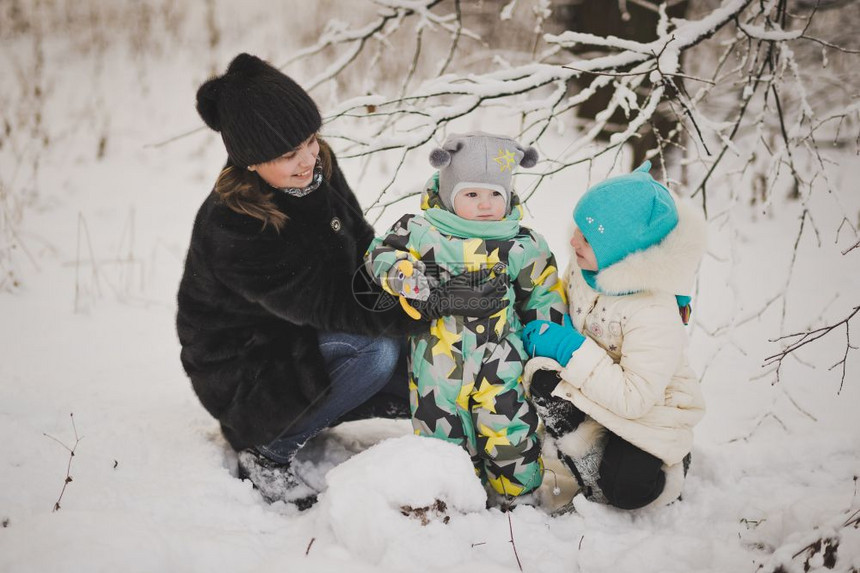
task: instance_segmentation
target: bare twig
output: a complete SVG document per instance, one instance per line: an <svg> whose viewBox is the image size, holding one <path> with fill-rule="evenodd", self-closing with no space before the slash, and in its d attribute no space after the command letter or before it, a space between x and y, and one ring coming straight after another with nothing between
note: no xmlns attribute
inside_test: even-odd
<svg viewBox="0 0 860 573"><path fill-rule="evenodd" d="M61 491L58 498L53 507L53 513L62 508L60 503L66 490L66 488L73 480L70 474L71 465L78 445L83 438L78 436L78 434L74 420L73 413L70 413L70 417L75 437L75 442L71 448L56 438L43 432L43 435L53 440L66 449L69 453L69 458L67 466L66 474Z"/></svg>
<svg viewBox="0 0 860 573"><path fill-rule="evenodd" d="M798 338L790 343L781 351L765 358L763 367L776 364L778 374L779 368L785 358L802 347L818 340L838 328L844 325L846 334L846 342L845 349L842 359L829 368L831 370L841 365L842 369L841 383L837 394L841 393L846 375L846 364L849 351L858 349L850 343L850 320L860 312L860 306L856 306L846 317L836 323L805 332L799 332L779 337L769 341L774 342Z"/></svg>
<svg viewBox="0 0 860 573"><path fill-rule="evenodd" d="M463 30L461 4L461 0L454 0L455 9L456 23L451 42L447 56L440 66L436 75L440 76L445 73L452 62L460 40Z"/></svg>
<svg viewBox="0 0 860 573"><path fill-rule="evenodd" d="M831 538L819 539L809 544L795 553L792 557L793 560L803 553L808 552L814 555L822 551L822 546L826 549L827 546L831 546L835 543L837 546L838 544L837 540ZM808 570L809 563L807 562L805 570Z"/></svg>
<svg viewBox="0 0 860 573"><path fill-rule="evenodd" d="M860 247L860 240L858 240L856 243L845 250L841 252L844 255L859 247Z"/></svg>
<svg viewBox="0 0 860 573"><path fill-rule="evenodd" d="M788 399L791 404L800 412L814 422L818 422L817 418L802 407L800 405L783 386L782 391Z"/></svg>
<svg viewBox="0 0 860 573"><path fill-rule="evenodd" d="M784 431L788 432L788 428L784 422L775 414L770 411L759 417L756 423L750 431L744 436L731 439L728 443L732 443L740 441L747 442L763 424L768 419L772 419L778 423L782 427Z"/></svg>
<svg viewBox="0 0 860 573"><path fill-rule="evenodd" d="M510 540L517 563L519 570L523 571L522 565L518 554L514 537L512 523L511 513L509 510L507 513L507 517L509 525L510 536Z"/></svg>
<svg viewBox="0 0 860 573"><path fill-rule="evenodd" d="M157 149L184 138L207 129L208 126L202 125L187 131L158 142L145 144L143 146L144 149Z"/></svg>
<svg viewBox="0 0 860 573"><path fill-rule="evenodd" d="M80 311L81 285L80 268L82 261L81 256L82 242L86 241L86 247L89 252L89 259L91 266L91 276L92 282L98 295L101 296L101 288L99 280L99 270L96 257L94 253L87 222L82 213L78 213L78 225L76 255L75 272L75 283L74 312L76 313Z"/></svg>
<svg viewBox="0 0 860 573"><path fill-rule="evenodd" d="M857 494L858 476L856 475L854 476L853 477L853 481L854 489L851 502L852 506L856 498ZM860 512L860 510L857 511Z"/></svg>
<svg viewBox="0 0 860 573"><path fill-rule="evenodd" d="M800 39L808 40L836 50L844 53L853 54L860 54L860 50L854 50L842 47L826 41L816 38L804 35L800 35Z"/></svg>

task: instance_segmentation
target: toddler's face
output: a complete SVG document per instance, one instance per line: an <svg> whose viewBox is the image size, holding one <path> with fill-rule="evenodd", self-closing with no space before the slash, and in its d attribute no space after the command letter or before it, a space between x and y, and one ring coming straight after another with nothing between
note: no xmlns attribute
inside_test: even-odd
<svg viewBox="0 0 860 573"><path fill-rule="evenodd" d="M592 247L579 229L577 228L569 243L575 251L577 264L580 269L591 271L597 271L598 267L595 254Z"/></svg>
<svg viewBox="0 0 860 573"><path fill-rule="evenodd" d="M453 206L455 213L463 219L481 221L500 221L505 216L507 209L507 201L505 196L498 191L482 188L465 188L455 195Z"/></svg>

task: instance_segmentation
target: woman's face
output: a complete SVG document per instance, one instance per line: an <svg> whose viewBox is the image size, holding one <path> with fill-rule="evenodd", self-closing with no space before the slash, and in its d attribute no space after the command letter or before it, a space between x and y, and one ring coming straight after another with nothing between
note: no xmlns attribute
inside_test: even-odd
<svg viewBox="0 0 860 573"><path fill-rule="evenodd" d="M591 271L597 271L598 267L595 255L593 249L584 236L578 227L570 241L570 244L575 251L577 264L580 269Z"/></svg>
<svg viewBox="0 0 860 573"><path fill-rule="evenodd" d="M281 189L286 188L304 188L312 182L314 169L319 151L319 143L315 133L296 148L273 160L248 167L253 171L256 171L267 183L273 187Z"/></svg>

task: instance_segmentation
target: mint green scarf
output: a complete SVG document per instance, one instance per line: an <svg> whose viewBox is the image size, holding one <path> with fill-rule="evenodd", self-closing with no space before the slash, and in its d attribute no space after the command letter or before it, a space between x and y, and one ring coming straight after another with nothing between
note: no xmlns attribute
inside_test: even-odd
<svg viewBox="0 0 860 573"><path fill-rule="evenodd" d="M502 239L510 239L518 234L520 226L518 220L509 219L498 221L475 221L464 219L451 212L438 208L431 208L426 210L424 214L427 220L444 233L459 238Z"/></svg>

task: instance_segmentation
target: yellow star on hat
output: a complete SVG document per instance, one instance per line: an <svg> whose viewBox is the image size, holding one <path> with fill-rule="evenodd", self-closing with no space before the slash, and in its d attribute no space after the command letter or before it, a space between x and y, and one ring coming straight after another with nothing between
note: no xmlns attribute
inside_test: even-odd
<svg viewBox="0 0 860 573"><path fill-rule="evenodd" d="M502 172L508 169L512 169L515 162L515 157L514 153L505 149L500 148L498 151L498 155L492 159L500 166L500 171Z"/></svg>

